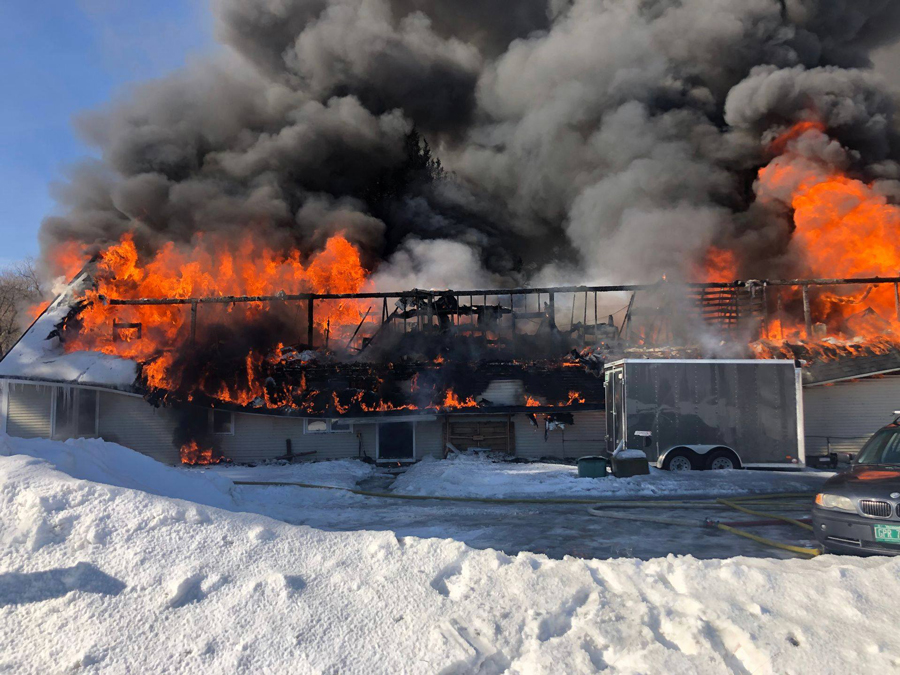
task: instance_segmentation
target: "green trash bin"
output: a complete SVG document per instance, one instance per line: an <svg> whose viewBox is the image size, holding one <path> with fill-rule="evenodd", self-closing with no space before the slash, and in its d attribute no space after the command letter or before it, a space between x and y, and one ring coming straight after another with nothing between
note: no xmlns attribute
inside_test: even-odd
<svg viewBox="0 0 900 675"><path fill-rule="evenodd" d="M607 476L607 458L600 456L586 456L577 459L578 476L586 478L602 478Z"/></svg>

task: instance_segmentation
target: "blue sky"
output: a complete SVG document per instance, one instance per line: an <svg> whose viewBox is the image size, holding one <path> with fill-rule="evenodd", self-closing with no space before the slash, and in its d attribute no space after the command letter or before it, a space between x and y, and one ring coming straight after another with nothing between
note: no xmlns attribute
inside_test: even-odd
<svg viewBox="0 0 900 675"><path fill-rule="evenodd" d="M51 182L62 178L65 166L93 152L78 139L71 120L77 113L102 105L129 84L162 75L181 66L186 60L214 49L211 17L205 0L6 0L0 3L0 62L4 79L0 107L0 266L38 252L37 233L41 219L55 208L48 189Z"/></svg>

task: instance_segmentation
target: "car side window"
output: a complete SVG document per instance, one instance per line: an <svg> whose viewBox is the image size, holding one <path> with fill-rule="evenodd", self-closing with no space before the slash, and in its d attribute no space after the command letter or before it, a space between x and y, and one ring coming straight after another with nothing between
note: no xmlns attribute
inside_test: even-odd
<svg viewBox="0 0 900 675"><path fill-rule="evenodd" d="M890 430L880 430L874 434L861 450L857 458L857 462L861 464L876 464L880 462L883 451L886 444L893 434Z"/></svg>
<svg viewBox="0 0 900 675"><path fill-rule="evenodd" d="M882 453L882 457L879 463L888 464L900 464L900 433L895 433L890 435L887 443Z"/></svg>

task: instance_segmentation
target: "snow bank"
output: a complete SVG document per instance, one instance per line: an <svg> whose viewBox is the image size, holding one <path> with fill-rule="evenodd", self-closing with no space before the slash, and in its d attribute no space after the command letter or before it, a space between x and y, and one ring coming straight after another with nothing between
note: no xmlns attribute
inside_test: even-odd
<svg viewBox="0 0 900 675"><path fill-rule="evenodd" d="M68 672L341 673L625 673L802 673L893 672L900 666L900 636L895 598L900 594L900 560L823 557L810 561L657 559L647 562L625 559L602 562L568 558L557 562L532 553L510 556L437 539L396 538L392 533L336 533L289 525L257 515L233 513L115 486L75 479L42 462L21 455L0 458L0 669L22 673Z"/></svg>
<svg viewBox="0 0 900 675"><path fill-rule="evenodd" d="M813 491L832 474L823 472L792 472L726 471L673 473L652 468L649 475L620 478L609 477L600 479L577 478L577 468L573 466L543 463L529 463L525 464L493 461L488 457L475 454L467 455L460 454L443 461L427 458L412 467L395 481L392 489L398 493L414 495L441 495L467 497L547 497L598 498L727 495L754 494L764 492Z"/></svg>
<svg viewBox="0 0 900 675"><path fill-rule="evenodd" d="M98 439L79 439L62 442L43 439L22 439L0 434L0 456L23 455L42 460L72 477L104 484L140 490L165 497L189 500L202 504L224 508L235 508L232 497L233 483L226 478L216 473L197 471L185 471L168 466L123 446Z"/></svg>
<svg viewBox="0 0 900 675"><path fill-rule="evenodd" d="M95 352L81 352L65 353L57 337L47 339L60 321L68 314L75 299L81 295L83 287L87 280L85 276L80 274L33 324L12 349L0 362L0 376L34 378L90 385L128 389L133 385L138 373L137 363L116 356Z"/></svg>

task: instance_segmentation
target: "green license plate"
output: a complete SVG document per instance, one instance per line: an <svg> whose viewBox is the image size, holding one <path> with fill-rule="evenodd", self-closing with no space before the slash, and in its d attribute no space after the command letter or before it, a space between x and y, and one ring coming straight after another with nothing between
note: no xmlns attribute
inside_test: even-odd
<svg viewBox="0 0 900 675"><path fill-rule="evenodd" d="M874 525L874 535L877 542L900 544L900 526L892 525Z"/></svg>

